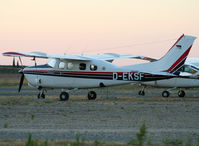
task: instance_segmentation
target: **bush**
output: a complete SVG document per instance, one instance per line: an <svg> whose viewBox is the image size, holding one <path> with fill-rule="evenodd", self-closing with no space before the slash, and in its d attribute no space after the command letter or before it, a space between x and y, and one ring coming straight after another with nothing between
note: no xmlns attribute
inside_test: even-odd
<svg viewBox="0 0 199 146"><path fill-rule="evenodd" d="M146 138L146 132L147 134L145 123L145 121L140 128L139 132L136 134L137 138L137 139L139 146L143 146L144 142Z"/></svg>
<svg viewBox="0 0 199 146"><path fill-rule="evenodd" d="M179 145L177 146L183 145L183 141L179 139L171 139L173 140L169 139L167 139L163 141L163 144L171 146L174 146Z"/></svg>
<svg viewBox="0 0 199 146"><path fill-rule="evenodd" d="M76 140L73 144L73 146L79 146L84 145L85 141L86 140L78 135L76 135Z"/></svg>
<svg viewBox="0 0 199 146"><path fill-rule="evenodd" d="M38 140L36 140L32 139L32 134L29 134L28 141L25 142L25 146L48 146L48 139L47 139L42 143L41 141L40 144L39 144Z"/></svg>
<svg viewBox="0 0 199 146"><path fill-rule="evenodd" d="M136 138L136 140L132 139L130 140L128 144L131 145L136 145L143 146L144 142L146 138L146 132L147 134L145 123L145 121L141 126L138 133L136 133L137 140Z"/></svg>
<svg viewBox="0 0 199 146"><path fill-rule="evenodd" d="M37 140L33 140L32 138L32 134L29 134L28 140L25 144L25 146L38 146L38 141Z"/></svg>

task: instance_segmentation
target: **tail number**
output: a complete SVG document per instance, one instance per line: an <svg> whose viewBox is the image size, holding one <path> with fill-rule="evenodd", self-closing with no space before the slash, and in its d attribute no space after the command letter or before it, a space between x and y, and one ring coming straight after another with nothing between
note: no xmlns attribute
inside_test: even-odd
<svg viewBox="0 0 199 146"><path fill-rule="evenodd" d="M144 74L139 72L114 72L113 75L113 80L117 80L132 81L141 81L144 76Z"/></svg>

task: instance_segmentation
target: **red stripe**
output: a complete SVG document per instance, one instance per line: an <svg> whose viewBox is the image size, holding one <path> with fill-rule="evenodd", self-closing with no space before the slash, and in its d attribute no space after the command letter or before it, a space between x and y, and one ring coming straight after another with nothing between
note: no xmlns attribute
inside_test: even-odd
<svg viewBox="0 0 199 146"><path fill-rule="evenodd" d="M183 55L167 70L162 71L164 72L169 72L175 68L183 59L184 61L186 57L187 57L192 46L192 45L188 48L190 49L187 49Z"/></svg>
<svg viewBox="0 0 199 146"><path fill-rule="evenodd" d="M111 75L114 73L112 72L87 72L73 71L63 71L49 70L26 70L23 72L27 72L25 71L30 72L28 71L37 72L47 72L62 73L66 73L81 74L100 74Z"/></svg>
<svg viewBox="0 0 199 146"><path fill-rule="evenodd" d="M20 53L14 52L6 52L2 54L5 55L13 55L26 56L26 55Z"/></svg>
<svg viewBox="0 0 199 146"><path fill-rule="evenodd" d="M165 58L163 57L167 55L168 52L181 40L184 36L184 35L185 34L181 35L171 48L169 50L166 54L166 55L165 54L164 56L160 58L159 60L163 58Z"/></svg>
<svg viewBox="0 0 199 146"><path fill-rule="evenodd" d="M185 62L186 58L183 60L183 61L178 64L175 68L170 71L170 73L173 73L183 66Z"/></svg>
<svg viewBox="0 0 199 146"><path fill-rule="evenodd" d="M170 49L169 51L182 39L183 36L184 38L184 33L174 44Z"/></svg>

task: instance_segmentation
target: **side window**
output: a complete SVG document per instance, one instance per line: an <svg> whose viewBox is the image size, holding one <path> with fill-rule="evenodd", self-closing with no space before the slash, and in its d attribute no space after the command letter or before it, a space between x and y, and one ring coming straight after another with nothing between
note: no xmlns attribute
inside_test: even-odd
<svg viewBox="0 0 199 146"><path fill-rule="evenodd" d="M90 70L93 71L97 70L97 66L93 64L90 65Z"/></svg>
<svg viewBox="0 0 199 146"><path fill-rule="evenodd" d="M74 67L73 63L69 62L68 61L67 68L68 69L70 70L73 69Z"/></svg>
<svg viewBox="0 0 199 146"><path fill-rule="evenodd" d="M79 66L80 71L81 70L85 70L86 68L86 64L84 63L80 63Z"/></svg>
<svg viewBox="0 0 199 146"><path fill-rule="evenodd" d="M65 63L64 62L60 62L59 67L60 69L64 69L65 65Z"/></svg>

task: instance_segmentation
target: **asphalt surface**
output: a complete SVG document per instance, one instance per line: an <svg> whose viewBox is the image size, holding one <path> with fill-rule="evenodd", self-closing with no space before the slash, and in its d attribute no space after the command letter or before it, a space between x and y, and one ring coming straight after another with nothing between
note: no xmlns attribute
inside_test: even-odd
<svg viewBox="0 0 199 146"><path fill-rule="evenodd" d="M115 88L100 88L90 89L72 90L68 91L70 95L83 95L87 96L88 92L92 90L96 92L100 98L104 98L123 97L123 96L128 97L142 97L146 98L157 97L161 97L164 90L167 90L167 88L146 88L145 91L145 96L142 96L138 95L138 91L142 89L142 87L138 87L134 88L132 85L132 89L128 87L128 89L122 88L123 89ZM0 90L0 96L33 96L37 97L37 95L39 92L36 88L32 88L28 87L22 88L20 93L18 93L18 88L10 87L1 87ZM195 89L185 89L186 95L185 97L192 98L199 97L199 89L197 88L193 88ZM59 97L58 96L60 95L61 91L62 90L55 89L57 90L46 90L48 91L44 94L51 96L51 95ZM170 97L178 97L178 90L176 89L170 91Z"/></svg>
<svg viewBox="0 0 199 146"><path fill-rule="evenodd" d="M93 101L88 101L86 98L87 90L82 90L71 93L70 101L62 102L58 98L60 91L51 91L47 93L47 98L42 100L35 99L35 96L39 91L25 87L19 95L16 88L0 88L0 139L27 139L29 133L31 133L34 138L45 139L75 139L77 135L79 135L87 140L119 141L126 142L136 138L136 134L139 130L140 126L145 122L147 129L147 139L156 142L160 142L166 139L182 139L186 141L188 138L192 138L195 142L199 136L199 93L198 89L187 90L186 97L184 98L176 98L176 91L172 94L171 98L165 99L160 96L163 89L148 89L144 98L137 95L139 88L125 89L106 89L100 90L96 89L98 96L97 100Z"/></svg>

